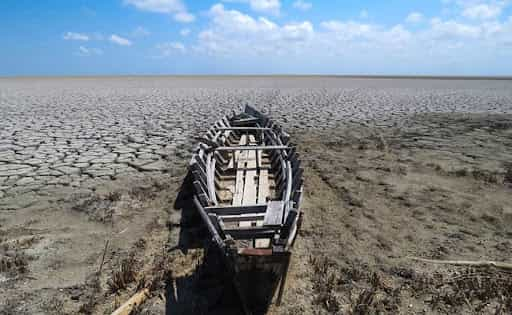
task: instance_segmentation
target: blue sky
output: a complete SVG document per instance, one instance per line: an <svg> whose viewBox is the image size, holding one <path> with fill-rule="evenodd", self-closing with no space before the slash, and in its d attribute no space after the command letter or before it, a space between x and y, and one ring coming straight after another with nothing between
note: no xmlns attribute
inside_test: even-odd
<svg viewBox="0 0 512 315"><path fill-rule="evenodd" d="M0 5L0 75L106 75L129 74L340 74L457 75L512 75L512 0L371 0L349 1L295 0L227 0L205 1L177 0L50 0L44 1L22 0L1 0Z"/></svg>

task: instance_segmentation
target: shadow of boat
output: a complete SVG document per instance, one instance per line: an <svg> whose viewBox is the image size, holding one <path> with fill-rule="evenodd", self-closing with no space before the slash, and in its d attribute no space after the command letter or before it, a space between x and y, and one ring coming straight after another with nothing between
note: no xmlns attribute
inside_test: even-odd
<svg viewBox="0 0 512 315"><path fill-rule="evenodd" d="M165 314L179 315L192 314L224 314L228 315L243 314L243 308L219 251L211 243L209 234L194 206L192 199L194 192L191 182L190 172L184 179L175 202L174 209L181 212L180 231L178 245L170 250L178 250L187 255L191 249L203 249L205 254L202 262L192 274L182 277L177 277L168 282L166 288L166 309Z"/></svg>
<svg viewBox="0 0 512 315"><path fill-rule="evenodd" d="M214 244L196 209L192 199L194 192L191 181L191 175L187 174L182 184L173 208L181 212L180 231L178 245L170 250L179 250L185 254L191 249L203 248L205 254L202 262L191 275L175 278L168 282L166 288L166 314L218 314L231 315L249 313L254 315L266 314L278 286L279 278L271 269L248 269L235 271L227 265L221 252ZM236 279L237 286L233 285Z"/></svg>

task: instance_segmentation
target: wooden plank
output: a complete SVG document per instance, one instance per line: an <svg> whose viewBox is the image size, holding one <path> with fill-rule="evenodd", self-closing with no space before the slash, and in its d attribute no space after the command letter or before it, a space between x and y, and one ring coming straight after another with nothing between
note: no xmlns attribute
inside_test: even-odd
<svg viewBox="0 0 512 315"><path fill-rule="evenodd" d="M246 131L263 130L271 130L270 128L260 127L220 127L219 130L230 131Z"/></svg>
<svg viewBox="0 0 512 315"><path fill-rule="evenodd" d="M150 297L150 293L148 288L146 288L139 292L134 295L110 315L127 315L132 314L132 311L138 306L142 305L147 298Z"/></svg>
<svg viewBox="0 0 512 315"><path fill-rule="evenodd" d="M283 210L284 203L281 201L272 201L268 203L268 205L263 225L266 226L278 226L282 224Z"/></svg>
<svg viewBox="0 0 512 315"><path fill-rule="evenodd" d="M212 224L219 234L219 236L223 239L225 238L224 229L223 231L223 226L222 222L218 219L217 215L212 213L209 213L208 216Z"/></svg>
<svg viewBox="0 0 512 315"><path fill-rule="evenodd" d="M264 219L265 215L264 213L248 213L250 214L232 215L222 215L219 217L223 220L222 221L227 223L232 222L251 221L255 221Z"/></svg>
<svg viewBox="0 0 512 315"><path fill-rule="evenodd" d="M249 204L253 204L257 203L257 189L255 180L257 175L256 166L256 151L252 150L246 152L246 167L251 170L245 172L245 178L244 189L243 194L242 205ZM255 139L253 135L249 135L249 145L253 144L255 143Z"/></svg>
<svg viewBox="0 0 512 315"><path fill-rule="evenodd" d="M290 147L282 145L275 145L271 146L231 146L227 147L223 146L215 148L216 151L232 151L263 150L288 150L291 148Z"/></svg>
<svg viewBox="0 0 512 315"><path fill-rule="evenodd" d="M269 197L269 191L268 174L268 170L266 169L261 169L259 175L258 196L257 203L265 203L267 200L268 195Z"/></svg>
<svg viewBox="0 0 512 315"><path fill-rule="evenodd" d="M250 118L246 118L234 120L232 121L232 125L235 126L240 126L255 123L259 121L259 119L257 118L252 117Z"/></svg>
<svg viewBox="0 0 512 315"><path fill-rule="evenodd" d="M234 215L254 213L265 213L267 206L265 203L260 205L253 205L235 206L231 206L217 207L219 206L206 207L205 210L209 213L215 213L218 215Z"/></svg>
<svg viewBox="0 0 512 315"><path fill-rule="evenodd" d="M236 239L249 239L268 238L272 238L276 232L274 228L256 227L249 227L251 228L235 229L227 229L224 231L226 235L230 235Z"/></svg>
<svg viewBox="0 0 512 315"><path fill-rule="evenodd" d="M202 205L196 197L194 195L193 201L203 221L207 226L208 229L214 240L223 253L224 251L222 244L223 246L223 241L219 234L219 232L212 223L209 217L205 211Z"/></svg>
<svg viewBox="0 0 512 315"><path fill-rule="evenodd" d="M257 239L256 238L254 247L257 248L269 248L271 243L271 240L269 239Z"/></svg>
<svg viewBox="0 0 512 315"><path fill-rule="evenodd" d="M233 205L241 205L243 199L244 181L244 177L245 171L242 169L245 168L247 154L246 150L242 152L234 152L235 156L237 160L237 171L235 187L235 192L233 200ZM245 145L247 141L247 136L243 135L240 140L240 145Z"/></svg>
<svg viewBox="0 0 512 315"><path fill-rule="evenodd" d="M216 196L214 176L215 176L215 164L216 160L212 158L212 154L210 152L207 156L207 169L206 169L208 193L209 193L210 199L214 204L218 204Z"/></svg>

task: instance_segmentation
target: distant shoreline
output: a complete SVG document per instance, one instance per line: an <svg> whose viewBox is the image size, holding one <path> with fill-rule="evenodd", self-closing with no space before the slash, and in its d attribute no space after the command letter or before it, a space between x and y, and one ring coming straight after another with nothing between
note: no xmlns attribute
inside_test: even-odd
<svg viewBox="0 0 512 315"><path fill-rule="evenodd" d="M446 76L424 75L321 75L317 74L307 75L291 75L285 74L263 75L253 75L249 74L241 75L232 75L226 74L228 75L68 75L59 75L25 76L6 76L0 75L0 79L91 79L126 78L169 78L192 79L226 78L227 79L250 78L295 78L299 79L318 78L347 79L401 79L424 80L512 80L512 76Z"/></svg>

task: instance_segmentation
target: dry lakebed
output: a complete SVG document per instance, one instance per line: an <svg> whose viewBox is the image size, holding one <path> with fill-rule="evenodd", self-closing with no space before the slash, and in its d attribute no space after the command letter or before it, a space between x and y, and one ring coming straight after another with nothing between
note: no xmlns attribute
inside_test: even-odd
<svg viewBox="0 0 512 315"><path fill-rule="evenodd" d="M134 311L138 314L240 314L241 309L233 289L208 243L208 234L190 205L186 179L187 165L197 138L217 119L248 103L264 111L290 133L305 167L304 220L295 248L282 306L271 305L268 314L510 314L512 310L512 278L510 270L438 264L414 259L512 262L512 80L476 79L305 77L211 77L0 78L0 314L109 314L143 286L150 289L151 297Z"/></svg>

